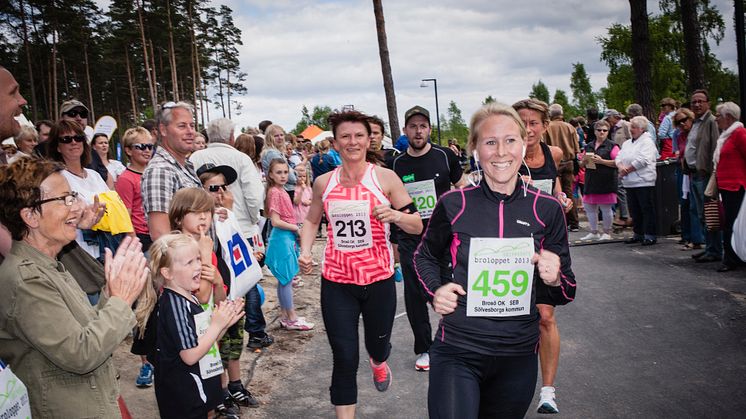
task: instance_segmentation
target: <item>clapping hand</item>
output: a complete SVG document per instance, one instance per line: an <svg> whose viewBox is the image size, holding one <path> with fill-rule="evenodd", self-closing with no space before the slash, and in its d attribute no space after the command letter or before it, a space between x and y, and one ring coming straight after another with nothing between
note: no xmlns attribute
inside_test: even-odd
<svg viewBox="0 0 746 419"><path fill-rule="evenodd" d="M243 298L235 301L225 300L218 303L213 310L211 322L222 328L223 330L228 328L234 324L244 316L244 301Z"/></svg>
<svg viewBox="0 0 746 419"><path fill-rule="evenodd" d="M104 267L106 282L106 286L111 297L118 297L126 301L131 306L139 296L149 276L150 271L147 265L147 261L142 251L142 246L139 239L127 236L121 243L114 256L109 248L105 249L105 258Z"/></svg>

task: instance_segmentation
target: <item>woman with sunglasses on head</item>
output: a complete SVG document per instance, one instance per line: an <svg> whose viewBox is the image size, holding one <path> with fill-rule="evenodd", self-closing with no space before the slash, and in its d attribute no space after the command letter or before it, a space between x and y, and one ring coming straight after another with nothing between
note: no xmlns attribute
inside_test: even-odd
<svg viewBox="0 0 746 419"><path fill-rule="evenodd" d="M60 120L51 128L48 149L48 155L50 159L64 164L65 168L61 173L66 179L70 186L71 190L77 192L79 197L86 205L98 203L97 195L110 190L107 184L98 172L86 167L91 160L91 150L82 126L74 121ZM96 259L102 256L100 246L95 244L90 244L84 238L82 229L78 229L76 240L80 247Z"/></svg>
<svg viewBox="0 0 746 419"><path fill-rule="evenodd" d="M610 240L613 217L612 207L618 201L616 196L618 175L614 159L619 151L619 146L612 142L608 137L610 126L604 119L596 122L594 126L595 140L588 143L583 151L580 165L585 168L585 182L583 192L584 196L583 201L588 219L591 232L587 235L580 240ZM600 209L603 217L603 234L599 234L598 225L598 213Z"/></svg>

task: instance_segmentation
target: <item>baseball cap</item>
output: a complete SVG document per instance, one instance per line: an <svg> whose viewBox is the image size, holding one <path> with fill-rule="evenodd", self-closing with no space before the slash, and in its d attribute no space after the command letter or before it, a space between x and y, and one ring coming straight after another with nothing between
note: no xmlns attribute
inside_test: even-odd
<svg viewBox="0 0 746 419"><path fill-rule="evenodd" d="M405 116L405 122L404 120L405 125L406 125L409 119L413 116L417 115L421 115L427 119L429 122L430 120L430 115L428 111L424 108L418 105L415 106L406 111Z"/></svg>
<svg viewBox="0 0 746 419"><path fill-rule="evenodd" d="M206 163L198 168L196 172L199 177L204 173L216 173L221 174L225 177L226 185L232 184L237 178L237 173L232 167L225 165L216 165L212 163Z"/></svg>
<svg viewBox="0 0 746 419"><path fill-rule="evenodd" d="M74 99L63 102L60 109L60 113L61 115L66 113L76 108L81 107L85 109L86 111L90 111L89 110L83 103L78 100Z"/></svg>

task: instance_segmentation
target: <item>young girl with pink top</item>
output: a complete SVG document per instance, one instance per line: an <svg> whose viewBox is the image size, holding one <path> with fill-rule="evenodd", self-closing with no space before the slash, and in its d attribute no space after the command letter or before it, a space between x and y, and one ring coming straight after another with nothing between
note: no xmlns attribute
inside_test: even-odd
<svg viewBox="0 0 746 419"><path fill-rule="evenodd" d="M311 330L315 324L306 321L304 317L298 317L293 306L292 283L293 278L299 273L297 235L299 230L292 202L284 187L287 182L289 174L289 167L286 161L279 159L272 159L267 170L267 191L265 201L265 212L270 220L273 227L269 238L265 260L267 266L278 281L277 293L281 311L280 326L289 330Z"/></svg>

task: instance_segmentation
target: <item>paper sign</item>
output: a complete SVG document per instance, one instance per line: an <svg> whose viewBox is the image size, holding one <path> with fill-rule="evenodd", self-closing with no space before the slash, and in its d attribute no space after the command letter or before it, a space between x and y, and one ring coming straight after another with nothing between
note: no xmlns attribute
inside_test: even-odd
<svg viewBox="0 0 746 419"><path fill-rule="evenodd" d="M335 200L328 203L328 208L329 222L332 228L333 242L335 249L342 251L357 251L369 248L373 246L370 218L370 202L361 200Z"/></svg>
<svg viewBox="0 0 746 419"><path fill-rule="evenodd" d="M118 126L117 121L112 117L107 115L99 118L96 123L94 127L94 133L102 133L106 135L110 139L116 130Z"/></svg>

